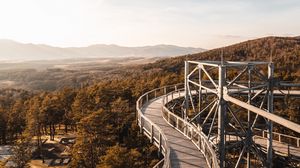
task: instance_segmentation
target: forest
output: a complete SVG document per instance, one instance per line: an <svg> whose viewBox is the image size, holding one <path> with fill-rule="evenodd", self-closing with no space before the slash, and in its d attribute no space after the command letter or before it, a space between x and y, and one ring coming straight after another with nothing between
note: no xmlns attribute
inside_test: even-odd
<svg viewBox="0 0 300 168"><path fill-rule="evenodd" d="M71 150L71 161L68 167L80 167L84 168L105 167L117 168L126 167L153 167L160 159L157 149L140 133L135 120L135 102L142 93L161 86L183 82L183 74L184 60L219 60L222 52L225 60L229 61L268 61L272 60L275 64L275 77L289 81L300 82L300 38L274 37L267 37L241 43L226 47L210 50L202 53L164 59L144 65L130 65L117 70L96 82L79 84L75 82L72 86L65 85L61 87L49 90L28 90L9 88L0 90L0 145L15 145L12 158L17 165L15 167L27 167L32 157L43 157L43 140L45 136L52 141L61 132L68 133L73 132L76 136L76 141ZM300 116L299 107L291 107L280 114L300 124ZM33 146L37 149L33 152L30 150Z"/></svg>

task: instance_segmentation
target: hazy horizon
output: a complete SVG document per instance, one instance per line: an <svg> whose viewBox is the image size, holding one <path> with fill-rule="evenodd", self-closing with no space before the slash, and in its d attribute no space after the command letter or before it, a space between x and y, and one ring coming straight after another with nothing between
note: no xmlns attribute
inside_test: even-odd
<svg viewBox="0 0 300 168"><path fill-rule="evenodd" d="M16 41L18 40L4 38L0 38L0 42L3 41L9 41L18 43L28 45L28 44L37 45L45 45L50 47L63 48L77 48L88 47L96 45L116 46L123 47L133 48L138 47L145 47L162 46L172 46L188 48L198 48L207 49L200 46L196 47L192 46L182 46L174 44L161 43L145 45L136 45L130 46L117 44L115 43L95 43L85 44L76 46L64 46L54 45L46 43L42 43L28 42Z"/></svg>
<svg viewBox="0 0 300 168"><path fill-rule="evenodd" d="M109 58L132 57L141 57L145 58L177 56L182 55L197 53L204 51L204 49L200 48L183 47L171 45L140 46L138 47L127 47L114 44L110 45L104 44L95 44L87 46L81 47L57 47L45 44L20 43L12 40L7 40L0 39L0 61L11 61L15 62L33 60L53 60L60 59L58 60L67 59L79 59L96 58Z"/></svg>
<svg viewBox="0 0 300 168"><path fill-rule="evenodd" d="M183 1L177 0L151 1L129 0L125 1L115 0L47 0L43 1L33 0L20 1L14 0L8 1L0 1L0 19L2 22L0 28L0 39L10 39L24 43L44 44L61 47L80 47L95 44L115 44L129 47L162 44L167 44L187 47L198 47L209 49L220 47L251 39L268 36L296 36L300 34L300 23L293 19L300 17L300 2L296 0L285 0L287 1L273 0L259 1L233 0L225 1L217 0L213 1L205 0L193 0Z"/></svg>

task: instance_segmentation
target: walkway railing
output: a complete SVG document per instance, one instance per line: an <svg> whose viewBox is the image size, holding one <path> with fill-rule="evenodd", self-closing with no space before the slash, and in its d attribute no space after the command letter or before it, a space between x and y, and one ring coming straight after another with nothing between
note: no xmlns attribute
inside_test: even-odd
<svg viewBox="0 0 300 168"><path fill-rule="evenodd" d="M191 123L184 121L184 119L169 111L169 109L164 105L175 98L177 98L183 95L184 88L180 88L166 94L163 98L163 104L164 106L162 107L163 115L164 119L172 126L185 136L189 138L203 154L204 155L207 162L208 166L212 168L216 168L219 167L218 162L217 156L213 148L206 135L193 125ZM175 95L177 94L178 96Z"/></svg>
<svg viewBox="0 0 300 168"><path fill-rule="evenodd" d="M281 143L285 143L298 148L300 147L300 138L298 137L288 135L276 132L274 132L272 133L273 137L273 141L277 141ZM258 136L260 136L264 138L267 138L268 131L267 130L263 130L255 128L256 133L254 133Z"/></svg>
<svg viewBox="0 0 300 168"><path fill-rule="evenodd" d="M141 132L143 132L150 140L150 141L158 147L160 152L164 155L164 159L159 162L155 167L159 167L169 168L171 167L170 162L170 148L166 137L160 128L150 120L142 113L142 109L144 105L150 101L152 101L159 97L160 97L166 94L171 91L177 90L177 87L184 85L182 84L179 84L175 85L167 86L155 89L148 92L147 92L140 97L139 98L136 103L137 115L137 119Z"/></svg>

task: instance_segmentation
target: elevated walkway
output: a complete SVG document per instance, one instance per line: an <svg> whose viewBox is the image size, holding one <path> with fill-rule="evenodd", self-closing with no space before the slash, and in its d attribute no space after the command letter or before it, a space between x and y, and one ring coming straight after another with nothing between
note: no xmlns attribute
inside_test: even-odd
<svg viewBox="0 0 300 168"><path fill-rule="evenodd" d="M162 102L162 98L158 98L153 101L151 101L143 106L142 111L143 114L155 124L161 128L161 129L164 133L169 143L170 151L170 159L171 167L174 168L181 168L179 167L186 168L204 168L208 167L204 156L203 155L193 143L188 138L184 136L166 122L166 120L162 117L162 113L161 110L163 105Z"/></svg>
<svg viewBox="0 0 300 168"><path fill-rule="evenodd" d="M219 167L216 152L213 146L217 145L212 141L208 140L206 135L199 130L194 124L185 121L180 117L171 112L165 106L166 103L180 97L184 96L183 89L179 89L182 84L169 86L155 89L146 93L139 98L137 102L137 118L138 124L141 130L150 140L154 144L159 148L160 152L164 155L164 159L159 162L155 167L175 168L182 167L186 168L201 167ZM293 137L286 135L273 132L273 135L279 139L273 138L273 149L276 154L283 156L293 156L298 158L300 154L300 137ZM264 130L261 135L255 135L254 138L255 143L260 145L266 153L267 144L266 133ZM226 141L239 141L237 136L226 135ZM292 139L294 142L292 146L288 145L287 140L290 142Z"/></svg>
<svg viewBox="0 0 300 168"><path fill-rule="evenodd" d="M164 159L159 162L155 167L175 168L182 167L186 168L201 167L218 167L216 155L211 145L205 135L192 125L186 122L181 118L170 112L163 104L168 101L162 99L175 98L170 95L166 97L167 93L179 90L178 89L180 85L182 89L182 84L179 84L155 89L145 93L137 101L137 119L140 131L148 137L152 143L156 145L164 156Z"/></svg>

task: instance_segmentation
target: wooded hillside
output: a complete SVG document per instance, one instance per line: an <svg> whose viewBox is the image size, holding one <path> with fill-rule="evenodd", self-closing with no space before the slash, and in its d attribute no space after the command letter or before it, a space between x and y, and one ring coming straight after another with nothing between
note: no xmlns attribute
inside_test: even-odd
<svg viewBox="0 0 300 168"><path fill-rule="evenodd" d="M143 69L153 69L157 68L167 72L178 73L183 72L184 60L212 60L221 61L221 55L223 52L223 59L226 61L273 61L275 65L275 75L282 78L284 80L299 82L300 80L300 37L266 37L258 39L251 40L222 48L218 48L201 53L183 56L166 59L150 64L144 66Z"/></svg>

